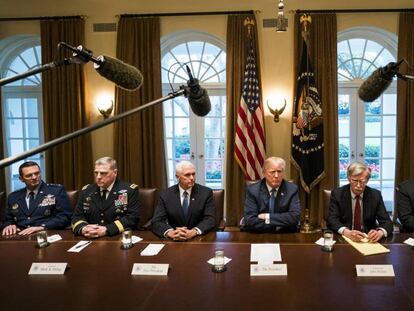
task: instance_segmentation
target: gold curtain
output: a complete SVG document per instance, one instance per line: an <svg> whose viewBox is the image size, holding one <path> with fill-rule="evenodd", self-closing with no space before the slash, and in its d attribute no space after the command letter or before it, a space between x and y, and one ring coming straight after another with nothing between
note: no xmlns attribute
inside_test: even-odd
<svg viewBox="0 0 414 311"><path fill-rule="evenodd" d="M44 137L46 142L82 128L88 125L88 114L86 102L84 65L73 64L68 66L55 68L42 74L42 82ZM92 151L90 134L86 134L46 151L46 181L63 184L68 189L78 189L92 180ZM62 41L74 46L83 45L85 41L85 21L80 18L67 18L63 19L50 19L41 21L41 38L42 60L43 64L73 56L70 52L57 48L57 44Z"/></svg>
<svg viewBox="0 0 414 311"><path fill-rule="evenodd" d="M401 182L414 176L414 87L414 81L406 81L398 80L397 85L397 140L396 163L395 184L397 185ZM410 69L405 62L400 67L399 72L414 75L414 35L413 31L414 27L414 13L405 12L400 14L399 19L398 44L398 60L404 59L411 65Z"/></svg>
<svg viewBox="0 0 414 311"><path fill-rule="evenodd" d="M162 104L159 104L115 123L114 139L115 143L115 157L118 161L120 175L123 179L135 182L141 187L156 187L163 190L167 185L167 181L164 144L164 136ZM117 43L117 58L140 69L144 78L143 84L139 90L133 92L124 90L117 87L115 93L115 99L116 103L115 114L119 114L161 97L161 67L160 44L160 23L158 17L121 17L118 24Z"/></svg>
<svg viewBox="0 0 414 311"><path fill-rule="evenodd" d="M323 190L336 188L339 182L338 147L338 125L337 102L338 93L337 76L337 25L336 14L332 13L324 14L311 14L312 22L310 26L310 31L308 49L316 80L316 84L322 103L324 131L324 164L325 178L316 186L311 191L308 204L310 211L310 220L315 224L320 225L323 218ZM295 40L294 45L295 73L294 78L296 87L296 81L300 59L302 44L302 39L301 35L302 27L299 21L300 16L295 14ZM291 165L291 178L299 185L299 176L297 171L293 165ZM300 192L302 211L304 211L306 200L305 192L300 186Z"/></svg>
<svg viewBox="0 0 414 311"><path fill-rule="evenodd" d="M227 23L227 36L226 40L227 44L226 76L227 108L226 113L227 117L226 128L226 157L225 161L226 173L225 191L226 203L226 217L228 226L237 226L244 213L245 180L244 175L234 157L234 149L235 133L238 110L240 103L244 75L245 65L248 50L247 39L247 28L243 24L247 17L255 21L255 25L252 29L252 38L254 40L259 83L260 86L260 59L258 51L258 44L257 23L253 14L241 14L239 15L229 15Z"/></svg>

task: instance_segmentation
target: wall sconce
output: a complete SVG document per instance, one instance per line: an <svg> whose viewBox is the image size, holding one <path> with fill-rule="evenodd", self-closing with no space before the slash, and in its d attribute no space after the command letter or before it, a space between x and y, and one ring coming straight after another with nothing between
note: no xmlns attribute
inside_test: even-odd
<svg viewBox="0 0 414 311"><path fill-rule="evenodd" d="M268 99L267 101L267 105L269 110L273 116L274 118L274 122L276 122L276 123L280 121L280 116L284 111L286 107L286 99L284 99L284 106L282 108L278 109L272 109L269 105Z"/></svg>
<svg viewBox="0 0 414 311"><path fill-rule="evenodd" d="M279 0L278 7L278 15L276 19L276 32L285 32L287 31L288 23L288 19L284 17L284 5L283 0Z"/></svg>
<svg viewBox="0 0 414 311"><path fill-rule="evenodd" d="M104 118L105 119L107 119L111 114L113 110L114 104L113 100L98 100L96 105L98 110Z"/></svg>

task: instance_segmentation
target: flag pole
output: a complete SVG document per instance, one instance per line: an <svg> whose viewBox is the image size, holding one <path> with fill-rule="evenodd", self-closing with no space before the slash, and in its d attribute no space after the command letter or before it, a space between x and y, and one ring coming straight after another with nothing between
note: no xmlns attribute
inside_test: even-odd
<svg viewBox="0 0 414 311"><path fill-rule="evenodd" d="M309 208L311 201L311 189L305 189L305 205L305 209L303 219L300 228L300 233L313 233L317 231L313 225L310 220L310 208ZM300 22L302 26L302 30L301 34L304 41L308 46L309 40L309 27L308 27L311 22L311 17L305 14L300 17ZM304 90L309 90L309 76L307 76L306 81L307 86ZM307 61L306 66L306 71L309 72L309 64ZM305 94L305 98L306 96L309 94Z"/></svg>

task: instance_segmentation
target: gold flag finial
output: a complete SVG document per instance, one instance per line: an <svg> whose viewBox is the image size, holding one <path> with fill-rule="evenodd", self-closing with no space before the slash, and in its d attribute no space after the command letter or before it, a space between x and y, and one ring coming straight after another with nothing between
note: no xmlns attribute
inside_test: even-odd
<svg viewBox="0 0 414 311"><path fill-rule="evenodd" d="M254 27L255 22L254 24L254 20L248 17L244 20L244 26L247 26L248 32L249 37L251 34L251 29L253 25Z"/></svg>
<svg viewBox="0 0 414 311"><path fill-rule="evenodd" d="M311 16L306 14L303 14L300 18L300 22L303 26L303 30L304 32L308 32L308 27L309 25L312 21Z"/></svg>

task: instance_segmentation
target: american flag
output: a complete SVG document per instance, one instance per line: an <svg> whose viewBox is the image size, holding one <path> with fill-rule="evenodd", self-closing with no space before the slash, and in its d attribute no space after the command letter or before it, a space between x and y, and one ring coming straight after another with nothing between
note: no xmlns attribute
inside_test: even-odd
<svg viewBox="0 0 414 311"><path fill-rule="evenodd" d="M250 42L249 51L247 56L242 93L237 120L235 140L235 157L244 173L246 181L255 181L261 179L263 176L262 168L264 163L266 149L265 144L265 140L263 118L263 111L260 97L260 93L255 54L253 47L253 41L250 37Z"/></svg>

